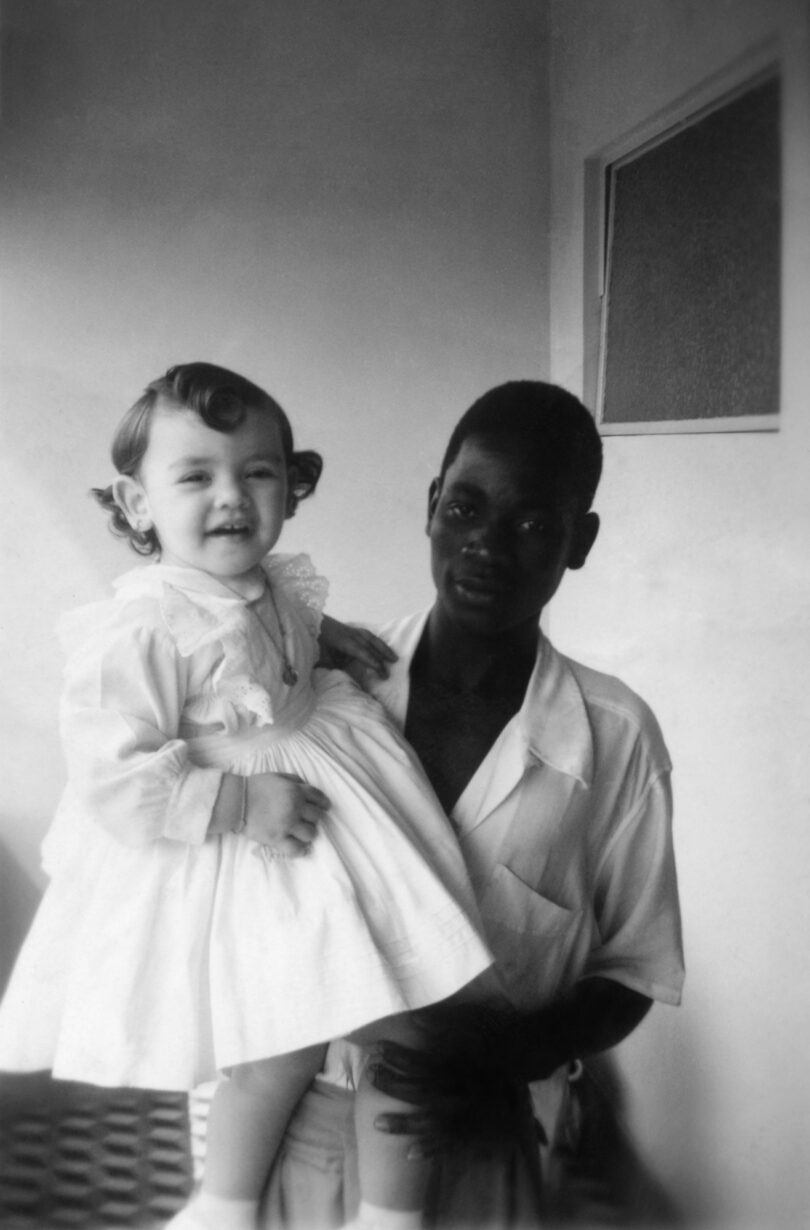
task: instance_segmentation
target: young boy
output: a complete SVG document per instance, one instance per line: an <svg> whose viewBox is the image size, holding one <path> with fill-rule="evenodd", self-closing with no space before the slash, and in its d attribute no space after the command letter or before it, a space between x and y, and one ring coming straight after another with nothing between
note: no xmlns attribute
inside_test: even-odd
<svg viewBox="0 0 810 1230"><path fill-rule="evenodd" d="M601 442L592 418L577 399L554 385L525 381L501 385L480 398L456 425L429 496L427 525L436 595L432 608L380 630L400 657L389 677L372 688L413 744L457 832L512 1013L467 1008L447 1014L432 1056L418 1055L384 1045L371 1073L378 1086L414 1104L413 1115L383 1117L379 1130L414 1132L437 1163L427 1225L506 1227L539 1224L541 1216L537 1141L528 1098L544 1081L546 1106L563 1086L569 1061L609 1048L631 1033L655 1000L678 1004L683 976L679 907L671 834L670 763L657 723L649 708L622 683L561 656L539 630L539 617L568 570L583 567L599 529L591 506L601 474ZM355 1059L348 1048L334 1046L324 1072L289 1128L287 1150L271 1180L265 1226L287 1230L343 1225L356 1205L350 1101Z"/></svg>

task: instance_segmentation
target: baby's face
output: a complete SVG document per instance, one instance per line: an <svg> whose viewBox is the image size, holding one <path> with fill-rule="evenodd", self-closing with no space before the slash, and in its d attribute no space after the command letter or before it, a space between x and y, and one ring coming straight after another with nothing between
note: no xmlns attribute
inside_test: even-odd
<svg viewBox="0 0 810 1230"><path fill-rule="evenodd" d="M216 576L237 590L254 580L257 564L278 541L288 509L288 470L278 426L269 415L250 410L243 423L229 434L208 428L194 411L157 408L151 425L149 444L137 477L141 495L140 515L152 522L161 545L161 562L195 567Z"/></svg>

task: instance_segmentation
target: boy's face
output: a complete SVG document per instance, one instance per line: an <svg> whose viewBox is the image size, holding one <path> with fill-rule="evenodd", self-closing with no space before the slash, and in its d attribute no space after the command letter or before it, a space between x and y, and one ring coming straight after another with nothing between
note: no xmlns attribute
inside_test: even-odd
<svg viewBox="0 0 810 1230"><path fill-rule="evenodd" d="M582 567L599 528L595 513L581 514L572 499L560 499L551 466L544 472L542 456L529 455L520 439L494 441L474 436L466 438L442 480L434 480L430 493L427 531L431 540L432 570L439 608L455 625L487 637L537 624L541 611L556 591L566 569Z"/></svg>

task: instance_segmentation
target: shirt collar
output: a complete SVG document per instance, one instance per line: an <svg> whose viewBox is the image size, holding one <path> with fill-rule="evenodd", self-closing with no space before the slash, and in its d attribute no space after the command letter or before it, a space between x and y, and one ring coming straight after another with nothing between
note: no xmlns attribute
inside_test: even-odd
<svg viewBox="0 0 810 1230"><path fill-rule="evenodd" d="M517 720L530 753L551 767L577 779L585 786L590 786L593 775L594 750L591 727L583 695L568 660L557 652L541 632L536 663Z"/></svg>
<svg viewBox="0 0 810 1230"><path fill-rule="evenodd" d="M398 660L389 667L388 675L384 680L366 671L363 675L363 684L383 706L389 716L400 730L404 730L410 691L410 667L429 614L428 609L375 629L391 646L398 655Z"/></svg>
<svg viewBox="0 0 810 1230"><path fill-rule="evenodd" d="M514 720L528 754L589 787L593 777L594 750L591 727L584 698L568 659L557 652L541 632L536 660L522 706ZM426 610L410 616L382 630L383 637L390 640L399 658L390 671L389 678L374 685L372 690L400 727L404 727L408 701L410 665L430 612Z"/></svg>

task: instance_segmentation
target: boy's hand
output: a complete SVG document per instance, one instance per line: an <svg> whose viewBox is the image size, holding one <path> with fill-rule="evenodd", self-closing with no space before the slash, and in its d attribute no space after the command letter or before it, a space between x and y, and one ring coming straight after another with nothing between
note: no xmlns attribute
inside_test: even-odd
<svg viewBox="0 0 810 1230"><path fill-rule="evenodd" d="M367 1074L379 1090L414 1107L410 1112L381 1114L375 1121L375 1129L387 1133L413 1135L417 1138L409 1154L414 1157L432 1157L462 1141L483 1143L502 1140L514 1132L526 1086L511 1072L517 1015L484 1005L446 1005L414 1014L425 1029L428 1046L423 1050L415 1050L386 1040L374 1046Z"/></svg>
<svg viewBox="0 0 810 1230"><path fill-rule="evenodd" d="M286 857L296 857L306 854L316 835L318 826L326 816L331 802L320 790L307 784L295 775L287 774L263 773L246 778L245 836Z"/></svg>
<svg viewBox="0 0 810 1230"><path fill-rule="evenodd" d="M318 665L331 669L346 669L354 663L368 669L381 678L387 678L389 665L397 660L397 655L383 640L367 629L347 625L329 616L323 615L319 637L320 655Z"/></svg>
<svg viewBox="0 0 810 1230"><path fill-rule="evenodd" d="M528 1082L548 1076L562 1065L612 1047L628 1035L645 1016L653 1002L643 994L607 978L591 977L580 980L565 996L541 1009L521 1014L506 1003L442 1003L413 1014L426 1041L426 1049L418 1052L387 1041L378 1046L367 1071L373 1084L382 1091L413 1105L413 1113L380 1115L375 1122L376 1129L394 1134L414 1134L418 1138L411 1152L430 1157L460 1139L470 1142L496 1141L515 1129Z"/></svg>

